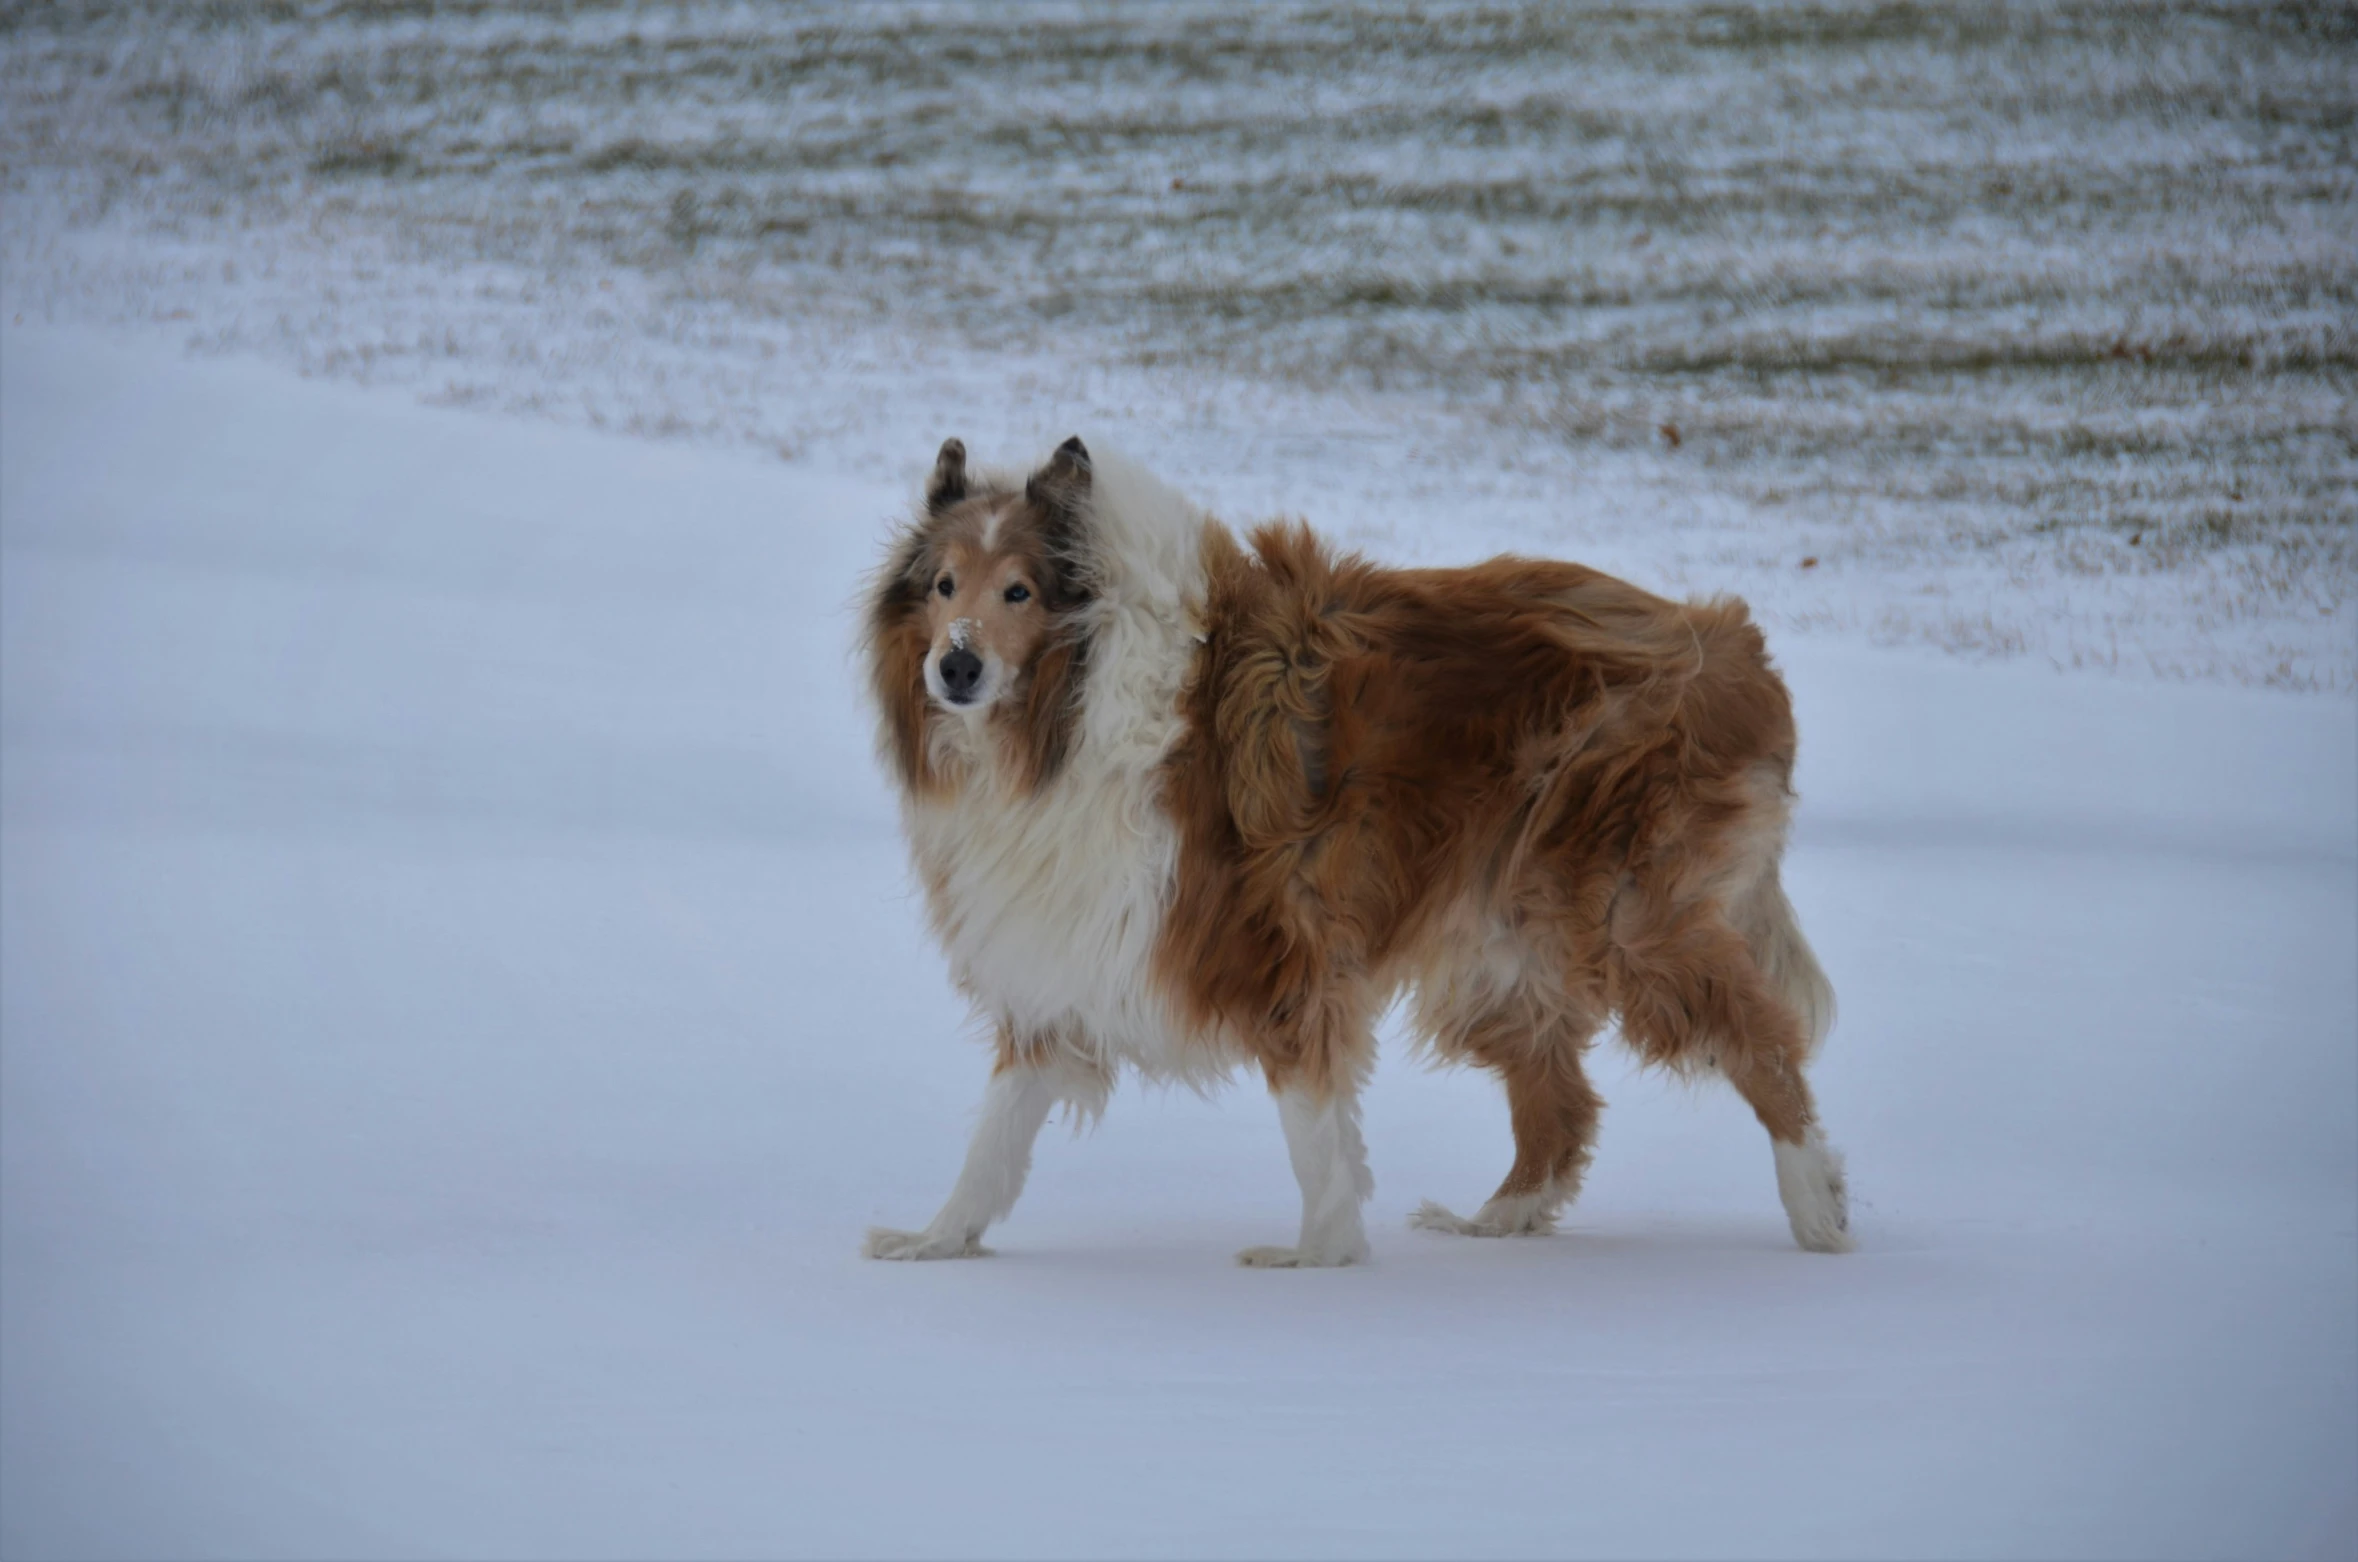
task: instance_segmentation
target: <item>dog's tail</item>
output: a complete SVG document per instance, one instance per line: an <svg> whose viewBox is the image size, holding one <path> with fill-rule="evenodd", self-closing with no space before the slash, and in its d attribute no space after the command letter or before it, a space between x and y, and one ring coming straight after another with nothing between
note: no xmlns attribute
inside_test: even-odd
<svg viewBox="0 0 2358 1562"><path fill-rule="evenodd" d="M1802 932L1792 906L1782 887L1778 868L1773 863L1733 909L1734 918L1761 970L1793 1006L1804 1025L1810 1052L1814 1054L1832 1028L1836 1015L1835 991Z"/></svg>

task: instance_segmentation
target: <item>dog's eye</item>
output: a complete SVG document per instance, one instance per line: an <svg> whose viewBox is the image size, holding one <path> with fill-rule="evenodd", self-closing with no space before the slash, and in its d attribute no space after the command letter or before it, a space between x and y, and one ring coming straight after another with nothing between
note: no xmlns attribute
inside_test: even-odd
<svg viewBox="0 0 2358 1562"><path fill-rule="evenodd" d="M951 576L945 575L938 580L936 588L940 595L946 598L954 595L954 581Z"/></svg>
<svg viewBox="0 0 2358 1562"><path fill-rule="evenodd" d="M1027 586L1019 583L1008 587L1004 594L1004 599L1007 603L1020 605L1030 599L1031 594Z"/></svg>

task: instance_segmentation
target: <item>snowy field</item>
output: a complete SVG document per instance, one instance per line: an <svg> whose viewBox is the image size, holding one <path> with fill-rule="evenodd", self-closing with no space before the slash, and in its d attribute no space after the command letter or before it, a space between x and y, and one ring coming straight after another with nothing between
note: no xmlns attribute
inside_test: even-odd
<svg viewBox="0 0 2358 1562"><path fill-rule="evenodd" d="M84 2L0 7L0 256L13 316L156 323L201 352L261 354L317 374L572 422L828 459L907 463L955 422L979 449L1091 424L1167 450L1227 509L1290 508L1397 557L1437 557L1508 545L1576 553L1675 588L1743 590L1776 626L2137 676L2358 690L2358 28L2347 5L1704 6L863 5L205 5Z"/></svg>
<svg viewBox="0 0 2358 1562"><path fill-rule="evenodd" d="M2342 698L2077 676L1797 638L1782 648L1801 703L1804 806L1788 882L1845 1002L1818 1076L1828 1121L1851 1157L1861 1251L1830 1259L1791 1247L1762 1135L1735 1098L1602 1069L1609 1107L1592 1184L1559 1238L1478 1244L1405 1229L1418 1199L1476 1200L1506 1164L1505 1110L1486 1078L1402 1068L1396 1037L1368 1102L1376 1261L1337 1272L1244 1272L1230 1253L1290 1231L1296 1202L1273 1109L1251 1086L1209 1101L1126 1091L1092 1136L1046 1138L1032 1190L985 1263L887 1267L854 1256L865 1225L923 1219L948 1185L986 1065L925 941L852 691L850 598L911 473L850 475L304 382L271 365L186 359L169 340L30 327L0 331L0 1539L8 1557L866 1555L2347 1557L2358 1543L2358 713Z"/></svg>
<svg viewBox="0 0 2358 1562"><path fill-rule="evenodd" d="M2358 1545L2358 34L2346 6L1825 7L639 6L0 6L0 1557L1280 1556L2350 1557ZM1475 1244L1406 1229L1417 1202L1476 1203L1507 1165L1505 1107L1486 1077L1414 1070L1396 1034L1368 1100L1375 1262L1348 1272L1241 1272L1232 1252L1291 1231L1298 1197L1265 1095L1124 1094L1089 1136L1054 1133L991 1262L882 1267L855 1257L864 1228L925 1219L952 1179L988 1060L923 933L856 693L852 601L942 436L1015 460L1074 432L1121 445L1240 523L1283 509L1400 563L1535 550L1757 605L1800 704L1802 808L1787 881L1844 1007L1816 1079L1851 1172L1858 1254L1796 1252L1749 1112L1597 1057L1608 1109L1590 1186L1558 1238Z"/></svg>

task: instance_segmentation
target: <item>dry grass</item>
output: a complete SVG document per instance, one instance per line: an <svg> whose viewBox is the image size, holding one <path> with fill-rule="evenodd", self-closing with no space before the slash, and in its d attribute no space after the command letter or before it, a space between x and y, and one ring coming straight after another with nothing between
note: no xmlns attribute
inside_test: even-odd
<svg viewBox="0 0 2358 1562"><path fill-rule="evenodd" d="M423 264L586 269L639 277L692 313L888 320L898 329L1304 388L1420 399L1452 417L1582 452L1657 450L1743 503L1860 520L1812 542L1832 560L1995 550L2058 572L2151 575L2227 559L2283 612L2340 614L2358 577L2358 13L2348 5L2009 6L1264 8L1241 5L993 9L445 6L15 6L0 33L0 148L9 196L59 224L129 223L171 235L333 223ZM11 264L38 274L20 230Z"/></svg>

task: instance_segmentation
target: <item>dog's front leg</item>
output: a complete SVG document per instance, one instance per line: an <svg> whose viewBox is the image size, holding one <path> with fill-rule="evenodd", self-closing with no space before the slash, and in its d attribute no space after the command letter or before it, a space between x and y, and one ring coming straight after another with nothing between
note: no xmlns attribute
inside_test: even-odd
<svg viewBox="0 0 2358 1562"><path fill-rule="evenodd" d="M948 1200L929 1226L919 1233L871 1227L862 1248L868 1258L906 1260L983 1256L989 1251L979 1244L984 1230L1011 1210L1023 1188L1030 1166L1034 1143L1049 1114L1063 1094L1056 1070L1028 1062L1006 1061L993 1073L961 1174Z"/></svg>
<svg viewBox="0 0 2358 1562"><path fill-rule="evenodd" d="M1238 1262L1249 1267L1326 1267L1365 1261L1369 1253L1360 1206L1372 1194L1373 1182L1361 1133L1354 1081L1338 1079L1323 1093L1295 1081L1275 1091L1290 1158L1303 1195L1301 1235L1298 1247L1253 1247L1238 1254Z"/></svg>

